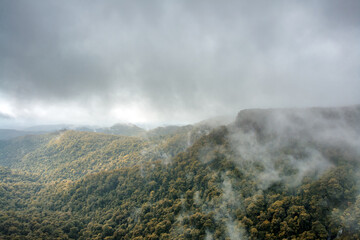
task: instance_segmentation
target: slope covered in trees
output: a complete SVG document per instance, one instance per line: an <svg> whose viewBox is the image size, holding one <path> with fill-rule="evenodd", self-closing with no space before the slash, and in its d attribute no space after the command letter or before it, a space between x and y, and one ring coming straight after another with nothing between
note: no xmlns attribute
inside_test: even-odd
<svg viewBox="0 0 360 240"><path fill-rule="evenodd" d="M3 153L1 161L10 168L0 168L0 197L3 203L0 207L0 237L7 239L225 239L360 239L359 154L359 137L360 111L359 107L334 109L270 110L248 110L240 112L234 123L216 128L187 126L181 128L159 129L144 137L129 137L71 131L58 132L37 145L31 145L20 153L14 150L13 164ZM12 150L5 143L2 149Z"/></svg>

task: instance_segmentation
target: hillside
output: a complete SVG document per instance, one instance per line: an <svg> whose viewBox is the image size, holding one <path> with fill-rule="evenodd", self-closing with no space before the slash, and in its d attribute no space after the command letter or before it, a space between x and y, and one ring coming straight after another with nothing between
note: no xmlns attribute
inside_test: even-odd
<svg viewBox="0 0 360 240"><path fill-rule="evenodd" d="M170 127L156 129L141 137L118 136L99 133L64 131L46 135L26 137L0 143L0 163L8 168L0 168L0 230L0 238L7 239L230 239L360 239L360 175L359 170L360 106L342 108L244 110L240 112L234 122L225 126L194 125L181 127Z"/></svg>
<svg viewBox="0 0 360 240"><path fill-rule="evenodd" d="M6 166L10 167L14 165L19 163L25 155L31 152L36 150L45 144L47 144L49 141L57 136L57 133L48 133L50 134L34 135L27 135L8 140L0 140L0 166Z"/></svg>

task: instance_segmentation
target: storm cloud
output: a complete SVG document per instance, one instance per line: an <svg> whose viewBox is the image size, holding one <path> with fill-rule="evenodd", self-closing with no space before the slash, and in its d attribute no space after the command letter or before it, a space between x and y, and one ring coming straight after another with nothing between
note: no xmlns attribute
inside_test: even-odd
<svg viewBox="0 0 360 240"><path fill-rule="evenodd" d="M355 0L349 1L147 1L42 1L15 1L5 0L0 2L0 112L15 119L32 120L93 123L124 121L143 122L190 122L221 114L235 114L240 109L258 107L283 107L336 106L360 103L360 2Z"/></svg>

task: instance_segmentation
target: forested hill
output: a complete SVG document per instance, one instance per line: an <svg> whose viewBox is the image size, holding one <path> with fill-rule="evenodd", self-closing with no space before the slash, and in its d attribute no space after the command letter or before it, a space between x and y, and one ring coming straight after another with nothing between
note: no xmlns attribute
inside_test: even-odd
<svg viewBox="0 0 360 240"><path fill-rule="evenodd" d="M43 135L23 137L0 142L0 180L0 239L315 239L360 239L360 173L359 169L360 153L360 106L342 108L244 110L240 112L234 122L228 125L215 127L206 124L193 126L160 128L139 137L117 136L100 133L64 131Z"/></svg>

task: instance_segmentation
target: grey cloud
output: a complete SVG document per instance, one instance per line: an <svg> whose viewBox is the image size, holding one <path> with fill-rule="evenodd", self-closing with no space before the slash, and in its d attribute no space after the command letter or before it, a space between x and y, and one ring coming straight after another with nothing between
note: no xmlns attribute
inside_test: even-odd
<svg viewBox="0 0 360 240"><path fill-rule="evenodd" d="M0 112L0 119L12 119L12 117L10 115Z"/></svg>
<svg viewBox="0 0 360 240"><path fill-rule="evenodd" d="M3 1L0 7L0 92L18 101L18 107L26 107L34 101L55 105L60 102L76 103L88 108L89 102L96 101L105 113L117 103L133 102L139 99L146 102L151 109L166 118L174 118L177 112L185 112L199 117L234 112L242 108L354 104L359 102L360 76L360 62L358 1L349 1L340 5L337 1L278 1L269 3L264 1L99 1Z"/></svg>

